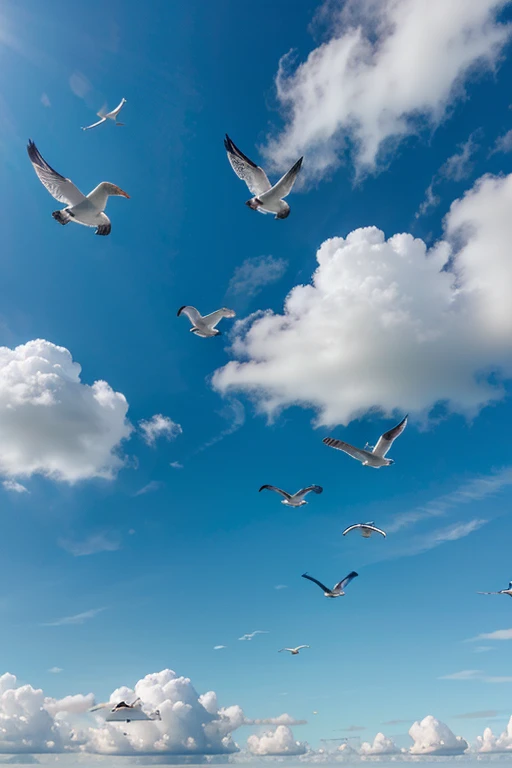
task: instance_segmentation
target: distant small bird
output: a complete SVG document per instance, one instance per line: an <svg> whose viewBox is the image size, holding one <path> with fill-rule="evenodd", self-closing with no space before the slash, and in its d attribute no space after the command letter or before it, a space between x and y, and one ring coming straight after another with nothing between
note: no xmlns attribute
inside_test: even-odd
<svg viewBox="0 0 512 768"><path fill-rule="evenodd" d="M93 707L88 711L93 712L106 708L112 707L106 718L106 722L124 722L129 723L133 720L139 721L150 720L161 720L159 709L148 715L142 710L142 703L140 698L137 698L131 705L123 701L120 702L113 707L111 702L102 703Z"/></svg>
<svg viewBox="0 0 512 768"><path fill-rule="evenodd" d="M265 489L273 491L283 496L284 498L281 502L282 504L293 507L299 507L307 504L308 502L304 498L308 493L313 492L316 494L320 494L323 492L323 488L317 485L312 485L300 490L292 495L281 489L271 485L264 485L260 487L259 492Z"/></svg>
<svg viewBox="0 0 512 768"><path fill-rule="evenodd" d="M358 572L352 571L343 579L336 584L330 589L322 583L306 573L302 574L302 577L311 581L318 585L324 592L324 596L330 598L334 598L342 596L345 594L344 590L351 581L358 576Z"/></svg>
<svg viewBox="0 0 512 768"><path fill-rule="evenodd" d="M507 589L499 590L501 591L491 592L476 592L479 594L483 594L487 595L494 594L500 595L502 594L507 595L512 597L512 582L511 580Z"/></svg>
<svg viewBox="0 0 512 768"><path fill-rule="evenodd" d="M249 641L253 639L257 634L268 634L268 631L267 631L256 630L251 633L246 633L242 636L237 639L244 641Z"/></svg>
<svg viewBox="0 0 512 768"><path fill-rule="evenodd" d="M361 531L361 535L365 538L370 538L373 533L377 533L386 538L386 533L382 530L376 527L372 521L367 523L361 523L352 525L346 528L343 532L344 536L351 531L357 529Z"/></svg>
<svg viewBox="0 0 512 768"><path fill-rule="evenodd" d="M302 156L292 167L273 187L264 170L258 166L239 150L227 134L224 143L229 161L236 175L246 183L254 197L246 202L249 207L262 213L274 213L276 219L286 219L290 213L290 206L282 199L290 193L301 167L303 160Z"/></svg>
<svg viewBox="0 0 512 768"><path fill-rule="evenodd" d="M34 143L29 140L27 151L35 171L40 180L53 197L61 203L65 203L67 207L52 213L53 218L64 226L71 221L89 227L96 227L96 234L105 236L111 233L111 222L104 212L109 196L122 196L129 199L129 195L117 186L108 182L102 182L86 196L67 178L55 171L43 158Z"/></svg>
<svg viewBox="0 0 512 768"><path fill-rule="evenodd" d="M232 310L225 307L205 316L201 316L197 309L191 306L184 305L180 308L177 313L178 318L181 314L186 314L192 325L190 332L203 338L209 338L221 335L223 333L215 328L222 318L233 318L237 314Z"/></svg>
<svg viewBox="0 0 512 768"><path fill-rule="evenodd" d="M123 98L120 103L115 109L108 113L104 113L100 110L97 114L101 119L95 123L90 125L81 129L85 131L94 128L107 121L107 120L111 120L115 122L116 126L124 126L124 123L118 122L117 117L123 106L126 102L126 99Z"/></svg>
<svg viewBox="0 0 512 768"><path fill-rule="evenodd" d="M394 464L393 459L386 459L385 457L395 439L403 432L407 424L408 417L406 417L397 425L382 435L379 439L375 447L366 445L364 449L357 448L343 441L328 437L323 439L323 443L330 447L340 450L346 453L362 463L365 466L377 468Z"/></svg>
<svg viewBox="0 0 512 768"><path fill-rule="evenodd" d="M283 648L278 651L279 652L287 651L291 653L291 655L299 655L300 650L306 648L310 648L310 646L308 645L301 645L294 648Z"/></svg>

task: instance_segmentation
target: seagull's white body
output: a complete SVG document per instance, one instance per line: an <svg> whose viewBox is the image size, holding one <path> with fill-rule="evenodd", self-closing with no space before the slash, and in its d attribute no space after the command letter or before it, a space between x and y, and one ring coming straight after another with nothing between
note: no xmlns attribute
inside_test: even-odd
<svg viewBox="0 0 512 768"><path fill-rule="evenodd" d="M302 577L311 581L319 586L323 591L325 597L332 598L340 597L345 595L344 589L352 580L358 576L357 572L353 571L336 584L331 590L321 582L315 578L306 573L302 574Z"/></svg>
<svg viewBox="0 0 512 768"><path fill-rule="evenodd" d="M310 646L308 645L301 645L294 648L283 648L278 651L279 652L287 651L291 653L291 655L299 655L300 650L306 648L310 648Z"/></svg>
<svg viewBox="0 0 512 768"><path fill-rule="evenodd" d="M360 530L361 534L364 538L370 538L373 533L377 533L381 535L385 538L387 534L382 530L376 527L372 521L367 523L361 523L352 525L348 527L343 531L343 536L350 532L354 530Z"/></svg>
<svg viewBox="0 0 512 768"><path fill-rule="evenodd" d="M512 597L512 580L509 584L508 588L503 590L492 592L478 592L478 594L483 594L488 595L492 594L501 595L507 595Z"/></svg>
<svg viewBox="0 0 512 768"><path fill-rule="evenodd" d="M366 466L377 468L393 465L394 461L385 457L394 441L404 430L407 424L407 415L401 422L390 430L381 435L375 447L367 446L363 449L357 448L343 441L328 437L323 439L323 443L330 447L343 451Z"/></svg>
<svg viewBox="0 0 512 768"><path fill-rule="evenodd" d="M96 235L108 235L111 231L111 222L104 212L109 196L122 196L128 198L130 196L117 186L109 182L102 182L86 196L67 178L55 171L43 158L32 141L29 141L27 149L29 157L36 173L41 182L55 199L67 205L64 209L53 212L52 215L60 224L65 225L71 221L89 227L96 227Z"/></svg>
<svg viewBox="0 0 512 768"><path fill-rule="evenodd" d="M294 494L290 494L281 489L271 485L264 485L260 487L259 492L265 489L273 491L283 496L284 497L281 503L290 507L300 507L305 505L308 503L304 498L308 493L313 492L316 494L320 494L324 491L322 487L315 485L310 486L300 490Z"/></svg>
<svg viewBox="0 0 512 768"><path fill-rule="evenodd" d="M301 157L292 167L273 187L264 170L258 166L239 150L227 134L224 142L229 161L236 175L246 183L253 197L245 203L252 209L264 213L274 213L277 220L287 218L290 212L290 207L283 199L290 193L301 167L303 158Z"/></svg>
<svg viewBox="0 0 512 768"><path fill-rule="evenodd" d="M232 310L227 308L220 309L203 317L195 307L185 305L180 308L177 313L178 318L182 314L186 314L192 325L191 332L200 337L205 338L209 338L221 335L221 331L217 330L216 326L222 318L234 318L236 313Z"/></svg>
<svg viewBox="0 0 512 768"><path fill-rule="evenodd" d="M126 102L126 99L123 98L120 103L115 109L110 112L103 114L102 110L96 114L102 119L86 127L82 127L82 130L86 131L96 127L108 120L114 121L117 126L122 126L125 124L117 121L117 117L123 106Z"/></svg>

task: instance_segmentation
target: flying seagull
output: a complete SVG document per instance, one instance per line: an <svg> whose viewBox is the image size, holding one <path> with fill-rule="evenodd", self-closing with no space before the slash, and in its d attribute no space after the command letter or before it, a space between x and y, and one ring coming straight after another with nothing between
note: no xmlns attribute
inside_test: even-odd
<svg viewBox="0 0 512 768"><path fill-rule="evenodd" d="M323 439L323 443L330 447L343 451L366 466L377 468L394 464L394 460L385 458L394 441L404 430L407 424L407 414L400 423L382 435L379 439L375 447L371 446L367 444L364 449L357 448L343 441L328 437Z"/></svg>
<svg viewBox="0 0 512 768"><path fill-rule="evenodd" d="M104 212L109 196L122 196L129 199L129 195L117 186L108 182L102 182L86 196L67 178L55 171L43 158L33 142L29 140L27 151L35 171L40 180L53 197L61 203L67 204L65 208L52 213L53 218L64 226L71 221L89 227L96 227L96 234L105 236L111 233L111 222Z"/></svg>
<svg viewBox="0 0 512 768"><path fill-rule="evenodd" d="M308 493L313 492L316 494L320 494L323 492L323 488L317 485L312 485L302 489L292 495L277 487L270 485L264 485L260 487L259 492L265 489L276 492L284 497L281 503L288 506L295 507L299 507L307 504L308 502L304 498Z"/></svg>
<svg viewBox="0 0 512 768"><path fill-rule="evenodd" d="M310 646L308 645L301 645L294 648L283 648L278 651L279 652L287 651L291 653L291 655L299 655L300 650L304 648L310 648Z"/></svg>
<svg viewBox="0 0 512 768"><path fill-rule="evenodd" d="M352 571L343 579L336 584L330 589L316 579L306 573L302 574L302 577L311 581L318 585L323 591L325 596L329 598L334 598L342 596L345 594L344 590L351 581L358 576L358 572Z"/></svg>
<svg viewBox="0 0 512 768"><path fill-rule="evenodd" d="M222 318L234 318L236 313L232 310L227 308L220 309L205 316L201 316L197 309L191 306L184 305L180 308L177 313L178 318L181 314L186 314L192 325L190 332L203 338L207 338L222 335L221 331L217 330L215 326L219 323Z"/></svg>
<svg viewBox="0 0 512 768"><path fill-rule="evenodd" d="M124 722L129 723L134 720L138 721L157 720L161 719L159 709L148 715L142 710L142 703L139 697L131 705L123 701L120 702L113 707L105 718L106 722ZM88 711L93 712L106 708L112 707L112 702L106 702L93 707Z"/></svg>
<svg viewBox="0 0 512 768"><path fill-rule="evenodd" d="M253 197L245 203L252 209L264 213L274 213L276 219L286 219L290 213L290 207L283 199L290 193L301 167L303 160L302 156L276 184L272 187L264 170L253 162L237 148L227 134L224 143L229 161L236 175L246 183Z"/></svg>
<svg viewBox="0 0 512 768"><path fill-rule="evenodd" d="M373 522L366 523L361 523L352 525L346 528L343 532L344 536L351 531L356 529L360 530L361 534L364 538L370 538L373 533L377 533L381 535L385 538L386 534L382 529L377 528Z"/></svg>
<svg viewBox="0 0 512 768"><path fill-rule="evenodd" d="M107 113L103 113L103 111L98 112L97 114L101 119L93 124L81 128L85 131L94 128L107 121L107 120L111 120L115 122L116 126L124 126L124 123L118 122L117 117L123 106L126 102L126 99L123 98L117 107L112 111Z"/></svg>
<svg viewBox="0 0 512 768"><path fill-rule="evenodd" d="M512 580L509 584L508 588L499 591L493 592L476 592L479 594L486 594L484 595L495 594L499 595L502 594L507 595L512 597Z"/></svg>

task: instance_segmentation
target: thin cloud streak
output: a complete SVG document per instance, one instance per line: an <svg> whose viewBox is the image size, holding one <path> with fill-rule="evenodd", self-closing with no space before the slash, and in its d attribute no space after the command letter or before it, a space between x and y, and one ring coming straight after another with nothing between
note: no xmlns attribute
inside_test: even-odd
<svg viewBox="0 0 512 768"><path fill-rule="evenodd" d="M60 626L77 625L82 624L98 615L98 614L106 610L105 606L100 608L93 609L77 614L71 616L63 617L52 622L46 622L39 625L41 626L55 627Z"/></svg>

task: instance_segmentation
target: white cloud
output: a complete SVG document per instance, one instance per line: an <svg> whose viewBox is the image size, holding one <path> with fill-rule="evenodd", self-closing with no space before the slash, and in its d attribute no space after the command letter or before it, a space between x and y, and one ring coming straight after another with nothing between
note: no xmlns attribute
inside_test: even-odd
<svg viewBox="0 0 512 768"><path fill-rule="evenodd" d="M282 258L276 258L270 255L245 259L239 266L237 266L228 286L227 293L237 296L241 296L245 298L251 298L257 295L266 286L281 279L286 271L288 264L286 260Z"/></svg>
<svg viewBox="0 0 512 768"><path fill-rule="evenodd" d="M512 129L507 132L501 136L496 139L493 149L490 154L493 154L499 152L504 153L508 153L512 151Z"/></svg>
<svg viewBox="0 0 512 768"><path fill-rule="evenodd" d="M36 473L70 483L93 477L111 479L123 465L123 460L118 454L120 442L128 437L133 429L126 418L128 404L123 394L114 391L107 382L99 380L90 386L80 381L81 366L73 361L69 351L40 338L14 348L0 347L0 473L9 476L29 476Z"/></svg>
<svg viewBox="0 0 512 768"><path fill-rule="evenodd" d="M397 754L401 751L392 740L384 735L384 734L380 732L375 735L373 743L365 742L361 745L360 752L361 755L384 755Z"/></svg>
<svg viewBox="0 0 512 768"><path fill-rule="evenodd" d="M163 487L163 483L159 481L150 481L150 482L137 491L134 495L137 496L144 495L158 490Z"/></svg>
<svg viewBox="0 0 512 768"><path fill-rule="evenodd" d="M121 545L117 539L110 537L106 532L102 532L91 535L85 539L80 541L67 539L59 539L58 545L76 557L81 556L86 556L107 551L117 551Z"/></svg>
<svg viewBox="0 0 512 768"><path fill-rule="evenodd" d="M17 493L29 493L28 489L23 485L13 480L6 480L2 482L2 484L5 490Z"/></svg>
<svg viewBox="0 0 512 768"><path fill-rule="evenodd" d="M475 637L470 639L469 642L483 640L497 640L501 641L506 640L512 640L512 629L502 629L489 633L482 633Z"/></svg>
<svg viewBox="0 0 512 768"><path fill-rule="evenodd" d="M512 716L508 722L506 730L498 737L495 737L490 727L485 728L483 735L477 737L477 747L476 751L482 753L494 753L507 752L512 750Z"/></svg>
<svg viewBox="0 0 512 768"><path fill-rule="evenodd" d="M53 674L58 674L62 672L63 670L62 668L55 666L51 668L47 671Z"/></svg>
<svg viewBox="0 0 512 768"><path fill-rule="evenodd" d="M87 712L95 703L95 698L93 692L86 695L80 694L68 695L61 699L56 699L48 697L44 699L43 705L47 712L54 716L60 713L64 713L79 714Z"/></svg>
<svg viewBox="0 0 512 768"><path fill-rule="evenodd" d="M457 523L441 529L437 529L420 537L417 541L410 544L407 548L408 554L413 554L429 550L447 542L456 541L469 535L483 526L488 521L476 519L465 523Z"/></svg>
<svg viewBox="0 0 512 768"><path fill-rule="evenodd" d="M51 102L48 96L45 92L43 92L40 100L43 106L47 108L51 107Z"/></svg>
<svg viewBox="0 0 512 768"><path fill-rule="evenodd" d="M419 755L453 755L462 754L468 747L468 743L461 737L455 736L448 726L429 715L421 721L416 721L409 730L409 734L414 743L410 750L410 754Z"/></svg>
<svg viewBox="0 0 512 768"><path fill-rule="evenodd" d="M88 79L84 74L79 71L75 71L69 78L69 84L72 91L76 95L80 98L84 98L87 94L92 89L92 85Z"/></svg>
<svg viewBox="0 0 512 768"><path fill-rule="evenodd" d="M61 626L82 624L86 621L93 618L101 612L105 610L105 608L96 608L98 609L93 609L77 614L65 617L63 617L52 622L46 622L40 626Z"/></svg>
<svg viewBox="0 0 512 768"><path fill-rule="evenodd" d="M170 466L175 469L183 469L183 464L177 461L175 461L170 463Z"/></svg>
<svg viewBox="0 0 512 768"><path fill-rule="evenodd" d="M225 645L217 645L212 649L217 650L225 649L227 646Z"/></svg>
<svg viewBox="0 0 512 768"><path fill-rule="evenodd" d="M440 677L441 680L474 680L486 683L496 684L505 683L512 683L512 676L490 676L479 670L464 670L462 671Z"/></svg>
<svg viewBox="0 0 512 768"><path fill-rule="evenodd" d="M474 653L483 653L488 652L494 650L494 648L490 646L478 646L472 649Z"/></svg>
<svg viewBox="0 0 512 768"><path fill-rule="evenodd" d="M303 172L316 179L338 165L348 145L352 146L358 168L373 168L380 150L393 148L400 138L437 124L444 118L449 104L464 93L463 82L474 69L493 69L511 32L508 26L497 22L497 14L508 0L483 0L479 2L431 0L426 13L425 0L350 0L346 3L325 3L321 20L328 25L330 37L310 53L306 61L294 68L290 54L282 58L276 80L277 96L286 117L286 124L281 134L268 144L267 154L279 168L289 167L300 155L306 154Z"/></svg>
<svg viewBox="0 0 512 768"><path fill-rule="evenodd" d="M252 719L244 719L244 725L280 725L291 726L308 724L306 720L298 720L287 713L284 713L274 718Z"/></svg>
<svg viewBox="0 0 512 768"><path fill-rule="evenodd" d="M434 188L435 180L434 178L427 188L425 192L425 197L420 205L418 210L415 215L415 218L425 215L430 210L438 205L440 201L440 197L434 194Z"/></svg>
<svg viewBox="0 0 512 768"><path fill-rule="evenodd" d="M287 585L281 584L277 584L279 585L275 585L274 589L276 590L280 590L287 589L288 587Z"/></svg>
<svg viewBox="0 0 512 768"><path fill-rule="evenodd" d="M287 297L283 314L261 313L235 325L232 351L237 358L215 372L212 385L223 394L242 391L254 398L259 411L271 418L284 408L297 404L317 410L317 425L345 424L369 411L379 410L389 417L405 411L425 415L437 402L443 402L448 410L473 415L485 405L506 396L501 380L512 375L512 321L507 290L512 278L509 244L512 239L512 175L502 178L483 176L463 198L453 203L445 221L446 239L428 250L424 242L405 233L387 239L375 226L356 230L345 237L326 240L317 252L318 267L310 285L297 285Z"/></svg>
<svg viewBox="0 0 512 768"><path fill-rule="evenodd" d="M172 440L182 433L182 427L171 419L161 414L155 414L150 420L139 420L139 427L145 442L150 446L154 445L158 438L163 437L168 440Z"/></svg>
<svg viewBox="0 0 512 768"><path fill-rule="evenodd" d="M240 401L233 399L223 408L217 413L227 421L230 422L228 426L222 430L216 435L201 445L196 449L195 454L199 453L209 448L223 440L226 437L234 433L244 425L245 421L245 411L244 407Z"/></svg>
<svg viewBox="0 0 512 768"><path fill-rule="evenodd" d="M292 732L290 728L284 725L280 725L273 731L267 732L261 735L254 734L249 737L247 743L248 749L253 755L264 756L300 755L306 753L306 748L304 744L295 740Z"/></svg>
<svg viewBox="0 0 512 768"><path fill-rule="evenodd" d="M256 631L254 631L250 633L246 633L242 636L238 638L239 640L246 641L251 641L256 635L263 634L268 634L268 631L254 630Z"/></svg>

